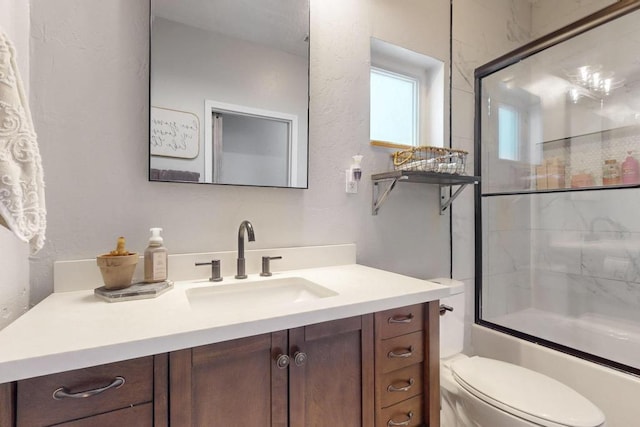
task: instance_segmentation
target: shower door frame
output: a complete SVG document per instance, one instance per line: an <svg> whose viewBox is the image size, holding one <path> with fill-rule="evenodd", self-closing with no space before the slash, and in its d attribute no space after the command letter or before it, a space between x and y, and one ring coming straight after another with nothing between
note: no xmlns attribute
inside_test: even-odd
<svg viewBox="0 0 640 427"><path fill-rule="evenodd" d="M634 11L640 10L640 0L619 0L619 1L592 14L508 53L477 68L474 73L475 113L474 122L474 148L475 152L474 175L481 176L482 146L481 142L482 104L482 79L500 70L549 48ZM475 209L475 293L474 320L476 324L586 360L625 372L640 376L640 369L573 348L488 321L481 317L482 308L483 256L482 193L482 186L478 185L475 189L474 199ZM582 189L577 188L563 189L536 190L535 193L589 191L607 190L606 187L597 188L591 187ZM517 195L522 194L532 194L532 191L514 191L503 194ZM640 188L639 184L632 188Z"/></svg>

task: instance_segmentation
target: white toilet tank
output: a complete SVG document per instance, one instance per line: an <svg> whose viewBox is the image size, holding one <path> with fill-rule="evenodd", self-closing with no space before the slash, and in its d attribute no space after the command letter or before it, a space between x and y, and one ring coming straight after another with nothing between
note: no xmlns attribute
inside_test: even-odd
<svg viewBox="0 0 640 427"><path fill-rule="evenodd" d="M444 306L450 307L453 311L445 311L446 314L440 316L440 359L447 358L463 351L464 337L465 295L463 282L447 278L430 279L430 281L450 287L452 295L440 300L441 310Z"/></svg>

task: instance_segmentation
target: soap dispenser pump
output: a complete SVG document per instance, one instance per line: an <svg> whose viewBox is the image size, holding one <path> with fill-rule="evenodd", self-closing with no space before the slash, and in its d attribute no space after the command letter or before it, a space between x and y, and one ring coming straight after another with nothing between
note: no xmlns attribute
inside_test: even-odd
<svg viewBox="0 0 640 427"><path fill-rule="evenodd" d="M357 193L358 189L358 183L361 179L362 176L361 161L363 157L362 155L355 155L351 157L353 161L349 169L345 170L346 180L346 193Z"/></svg>
<svg viewBox="0 0 640 427"><path fill-rule="evenodd" d="M163 245L163 238L159 235L163 228L150 228L151 234L148 246L145 251L144 256L144 283L153 283L165 281L167 280L168 266L168 251Z"/></svg>

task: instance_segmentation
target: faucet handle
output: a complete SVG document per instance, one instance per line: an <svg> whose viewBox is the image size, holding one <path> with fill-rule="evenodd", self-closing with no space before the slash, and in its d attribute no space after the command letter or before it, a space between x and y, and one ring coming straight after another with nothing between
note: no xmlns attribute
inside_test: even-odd
<svg viewBox="0 0 640 427"><path fill-rule="evenodd" d="M222 281L221 272L220 259L216 259L209 262L207 262L195 263L195 266L211 265L212 274L210 278L209 277L209 281L216 282Z"/></svg>
<svg viewBox="0 0 640 427"><path fill-rule="evenodd" d="M282 259L282 256L268 257L270 256L263 256L262 259L262 271L259 275L265 277L272 276L272 274L270 271L270 260L281 259Z"/></svg>

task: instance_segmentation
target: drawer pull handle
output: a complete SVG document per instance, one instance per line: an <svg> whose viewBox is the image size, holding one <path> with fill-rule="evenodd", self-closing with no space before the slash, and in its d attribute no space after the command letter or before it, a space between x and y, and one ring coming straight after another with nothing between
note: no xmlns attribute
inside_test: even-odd
<svg viewBox="0 0 640 427"><path fill-rule="evenodd" d="M69 389L65 387L61 387L57 389L53 392L53 398L56 400L61 400L67 398L87 398L96 395L100 394L110 389L120 388L125 382L124 378L120 376L116 376L112 382L108 385L103 387L85 391L76 393L70 393Z"/></svg>
<svg viewBox="0 0 640 427"><path fill-rule="evenodd" d="M408 347L405 352L397 353L395 351L391 351L388 353L388 357L391 358L408 358L412 356L413 354L413 346Z"/></svg>
<svg viewBox="0 0 640 427"><path fill-rule="evenodd" d="M391 419L388 421L387 425L388 427L399 426L409 426L413 418L413 411L411 411L407 414L408 418L408 419L404 421L400 422L396 422Z"/></svg>
<svg viewBox="0 0 640 427"><path fill-rule="evenodd" d="M393 316L388 318L388 323L391 324L406 324L411 323L414 317L412 313L407 314L409 315L403 316L399 315Z"/></svg>
<svg viewBox="0 0 640 427"><path fill-rule="evenodd" d="M410 378L407 385L403 387L396 387L392 385L394 384L390 384L387 389L390 392L406 392L410 390L414 384L414 379Z"/></svg>

